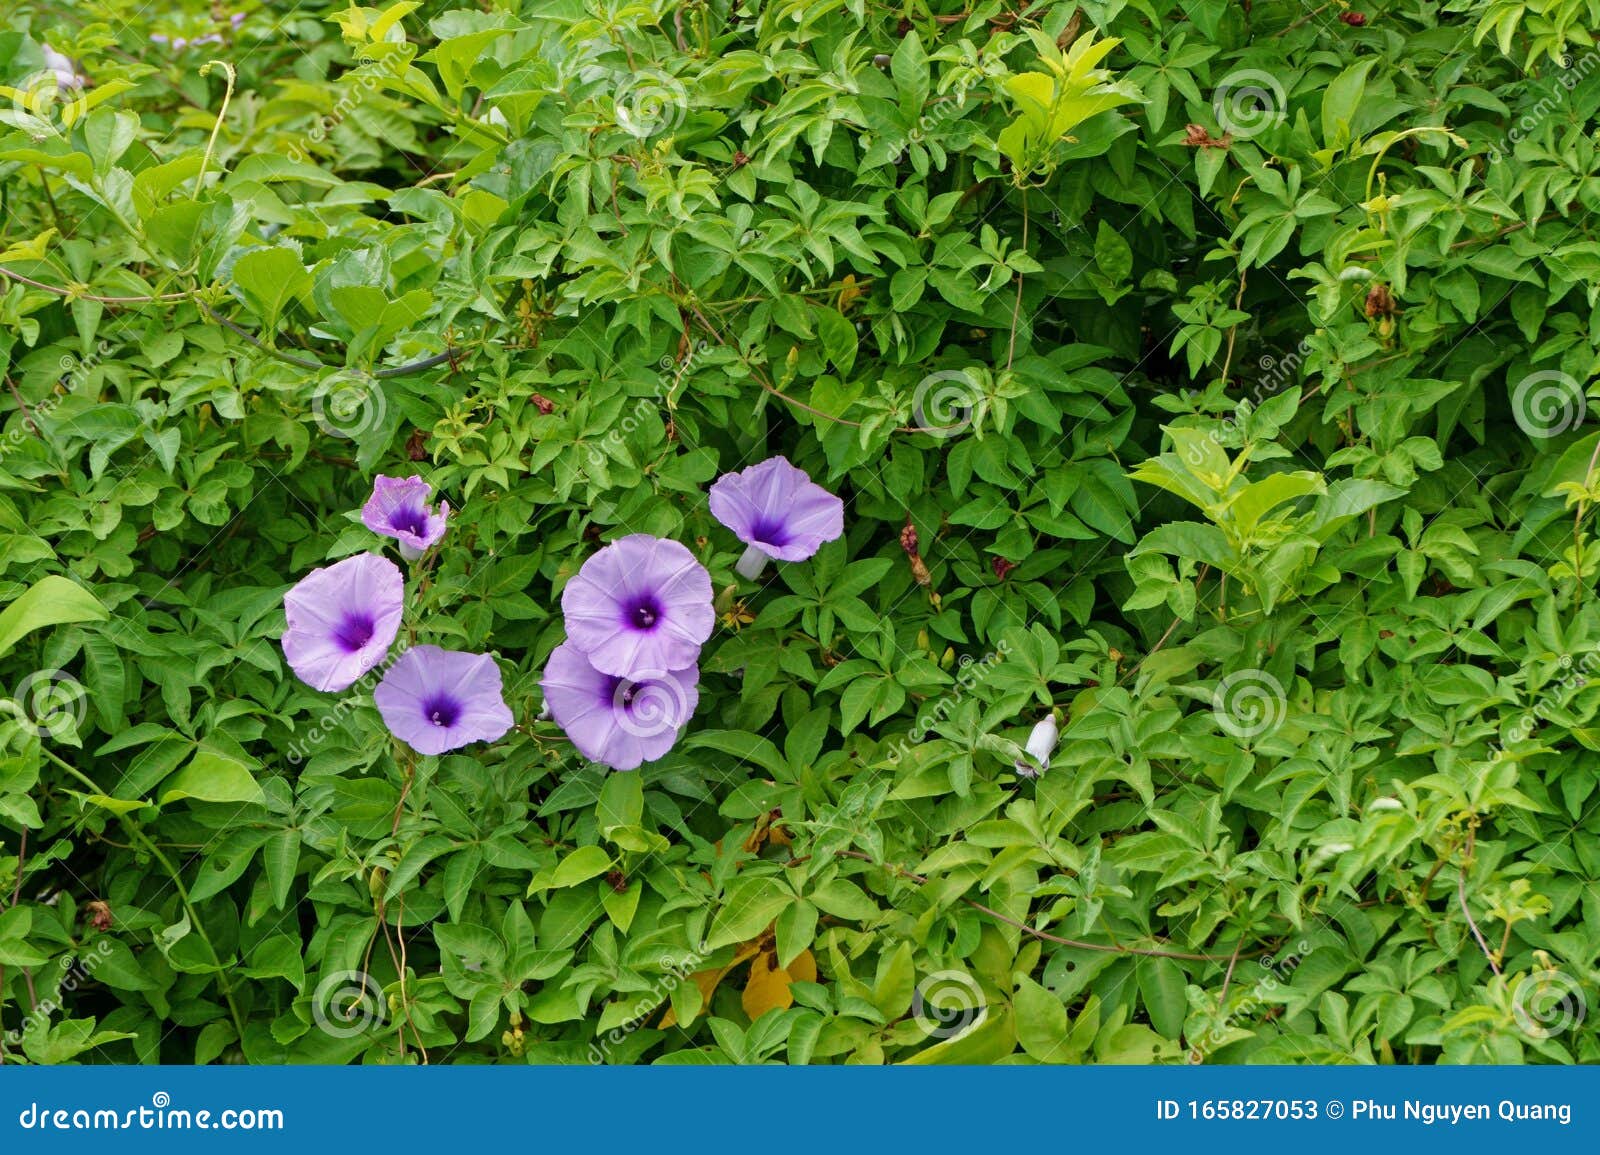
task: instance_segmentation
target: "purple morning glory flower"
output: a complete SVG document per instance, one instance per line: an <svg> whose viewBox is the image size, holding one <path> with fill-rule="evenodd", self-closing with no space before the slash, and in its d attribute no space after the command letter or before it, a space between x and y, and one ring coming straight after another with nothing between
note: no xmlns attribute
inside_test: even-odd
<svg viewBox="0 0 1600 1155"><path fill-rule="evenodd" d="M40 45L46 68L53 75L58 90L82 88L84 79L78 72L72 59L56 50L46 43Z"/></svg>
<svg viewBox="0 0 1600 1155"><path fill-rule="evenodd" d="M400 479L380 475L375 481L373 492L362 510L362 521L372 532L398 539L400 553L405 560L415 561L443 537L447 527L448 503L441 501L436 513L428 505L433 487L418 475Z"/></svg>
<svg viewBox="0 0 1600 1155"><path fill-rule="evenodd" d="M562 603L568 636L600 672L626 678L638 676L641 671L669 671L692 667L715 624L710 574L681 543L644 534L622 537L590 557L563 590Z"/></svg>
<svg viewBox="0 0 1600 1155"><path fill-rule="evenodd" d="M284 600L287 628L281 640L285 656L298 678L321 691L342 691L384 659L402 621L404 580L396 564L376 554L363 553L311 572L290 590Z"/></svg>
<svg viewBox="0 0 1600 1155"><path fill-rule="evenodd" d="M669 752L698 703L698 671L694 666L670 672L656 671L630 679L602 673L572 641L561 644L549 657L541 684L550 714L584 757L617 770L632 770Z"/></svg>
<svg viewBox="0 0 1600 1155"><path fill-rule="evenodd" d="M760 575L769 558L785 561L799 561L811 558L824 543L839 538L843 532L843 503L838 497L812 482L809 476L780 455L736 473L723 474L709 490L710 512L748 546L735 568L740 575L752 579Z"/></svg>
<svg viewBox="0 0 1600 1155"><path fill-rule="evenodd" d="M432 645L417 645L393 662L374 692L374 700L390 732L421 754L436 755L476 742L497 740L510 730L515 720L503 699L501 673L495 660L489 655L444 650Z"/></svg>

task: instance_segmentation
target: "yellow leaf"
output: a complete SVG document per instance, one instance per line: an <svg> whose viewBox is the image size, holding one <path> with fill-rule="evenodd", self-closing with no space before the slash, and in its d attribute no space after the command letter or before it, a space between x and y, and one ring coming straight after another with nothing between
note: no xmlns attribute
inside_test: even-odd
<svg viewBox="0 0 1600 1155"><path fill-rule="evenodd" d="M1096 41L1092 30L1089 35L1075 43L1066 58L1070 79L1080 85L1109 78L1109 74L1102 70L1096 75L1096 65L1122 41L1118 37Z"/></svg>
<svg viewBox="0 0 1600 1155"><path fill-rule="evenodd" d="M389 35L391 27L395 27L402 18L419 8L421 4L412 0L404 0L404 2L394 4L383 11L377 20L373 22L368 33L370 40L374 42L395 39Z"/></svg>
<svg viewBox="0 0 1600 1155"><path fill-rule="evenodd" d="M742 1006L752 1022L771 1009L786 1009L793 1005L794 999L789 989L791 978L789 973L776 965L774 954L763 952L752 961L748 981L742 996Z"/></svg>
<svg viewBox="0 0 1600 1155"><path fill-rule="evenodd" d="M1017 103L1018 111L1030 120L1041 126L1048 123L1050 110L1055 101L1056 89L1054 81L1050 76L1037 72L1026 72L1007 78L1004 82L1004 88Z"/></svg>
<svg viewBox="0 0 1600 1155"><path fill-rule="evenodd" d="M840 283L840 289L837 307L841 314L847 313L855 300L865 295L865 286L857 283L853 274L847 274Z"/></svg>
<svg viewBox="0 0 1600 1155"><path fill-rule="evenodd" d="M49 244L57 231L53 226L30 240L17 243L0 253L0 259L5 261L24 260L44 261L47 256Z"/></svg>
<svg viewBox="0 0 1600 1155"><path fill-rule="evenodd" d="M702 1006L709 1006L711 996L726 974L742 962L755 956L759 949L758 941L752 941L740 947L731 961L725 966L695 973L689 979L699 988L702 998ZM669 1006L659 1025L662 1029L677 1025L676 1011Z"/></svg>

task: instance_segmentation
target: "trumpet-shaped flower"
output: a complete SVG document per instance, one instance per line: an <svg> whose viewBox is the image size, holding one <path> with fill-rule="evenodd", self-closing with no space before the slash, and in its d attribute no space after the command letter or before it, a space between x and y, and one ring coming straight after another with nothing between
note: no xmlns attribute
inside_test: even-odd
<svg viewBox="0 0 1600 1155"><path fill-rule="evenodd" d="M287 593L284 602L287 626L281 642L288 663L301 680L321 691L342 691L384 659L402 621L404 580L396 564L376 554L362 553L308 574Z"/></svg>
<svg viewBox="0 0 1600 1155"><path fill-rule="evenodd" d="M824 543L839 538L843 532L843 503L838 497L812 482L809 476L780 455L736 473L723 474L711 488L708 501L712 514L748 546L736 566L737 573L752 580L762 572L768 560L797 561L811 558Z"/></svg>
<svg viewBox="0 0 1600 1155"><path fill-rule="evenodd" d="M490 655L445 650L431 645L414 646L394 662L374 692L374 700L390 732L420 753L434 756L475 742L497 740L512 728L514 719L503 698L501 672Z"/></svg>
<svg viewBox="0 0 1600 1155"><path fill-rule="evenodd" d="M642 672L680 670L694 665L715 624L710 575L685 546L675 541L642 534L621 537L589 558L563 590L562 603L568 637L599 672L622 678L638 678Z"/></svg>
<svg viewBox="0 0 1600 1155"><path fill-rule="evenodd" d="M362 510L362 522L375 533L397 539L402 557L413 562L441 539L446 531L449 506L441 500L436 513L429 505L433 487L418 476L399 479L380 475L375 481L373 492Z"/></svg>
<svg viewBox="0 0 1600 1155"><path fill-rule="evenodd" d="M694 667L673 671L654 671L624 678L600 672L573 642L561 644L548 658L542 683L549 713L584 757L618 770L632 770L669 752L698 704L698 670Z"/></svg>

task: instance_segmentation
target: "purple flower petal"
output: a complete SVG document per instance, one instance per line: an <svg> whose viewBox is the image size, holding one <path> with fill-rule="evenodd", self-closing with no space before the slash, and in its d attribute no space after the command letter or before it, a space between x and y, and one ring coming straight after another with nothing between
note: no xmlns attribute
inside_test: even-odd
<svg viewBox="0 0 1600 1155"><path fill-rule="evenodd" d="M584 757L618 770L631 770L670 751L698 704L698 670L694 666L670 672L654 671L629 680L600 672L572 641L561 644L548 658L542 684L550 714Z"/></svg>
<svg viewBox="0 0 1600 1155"><path fill-rule="evenodd" d="M715 627L710 575L686 547L675 541L638 533L621 538L592 555L563 590L562 603L568 637L600 672L624 678L635 677L639 672L683 669L696 664L700 649Z"/></svg>
<svg viewBox="0 0 1600 1155"><path fill-rule="evenodd" d="M394 662L374 692L374 700L390 732L420 753L433 756L477 742L497 740L510 730L515 721L503 698L501 673L496 661L489 655L444 650L432 645L420 645L409 650Z"/></svg>
<svg viewBox="0 0 1600 1155"><path fill-rule="evenodd" d="M362 553L308 574L288 592L284 600L287 628L281 640L285 656L298 678L320 691L342 691L384 659L402 621L404 580L396 564L376 554Z"/></svg>
<svg viewBox="0 0 1600 1155"><path fill-rule="evenodd" d="M447 528L448 504L441 501L436 513L428 505L433 487L418 475L400 479L380 475L375 481L373 492L362 510L362 522L375 533L399 540L401 554L408 560L415 560L442 538Z"/></svg>
<svg viewBox="0 0 1600 1155"><path fill-rule="evenodd" d="M770 557L784 561L800 561L812 557L822 545L843 535L843 503L838 497L812 482L809 476L780 455L736 473L723 474L709 490L710 512L742 541Z"/></svg>

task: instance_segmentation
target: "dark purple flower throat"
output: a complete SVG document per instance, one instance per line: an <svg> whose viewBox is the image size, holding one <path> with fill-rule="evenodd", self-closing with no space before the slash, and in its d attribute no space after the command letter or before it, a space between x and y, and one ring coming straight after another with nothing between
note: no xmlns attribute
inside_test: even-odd
<svg viewBox="0 0 1600 1155"><path fill-rule="evenodd" d="M424 715L432 725L447 728L453 726L459 718L461 711L461 703L447 694L438 694L427 699L423 705Z"/></svg>
<svg viewBox="0 0 1600 1155"><path fill-rule="evenodd" d="M375 631L375 624L372 615L353 610L345 614L334 632L334 637L338 645L349 653L356 653L365 647L371 640Z"/></svg>
<svg viewBox="0 0 1600 1155"><path fill-rule="evenodd" d="M635 630L646 631L653 630L662 615L661 607L655 598L647 596L634 602L627 612L626 624Z"/></svg>

